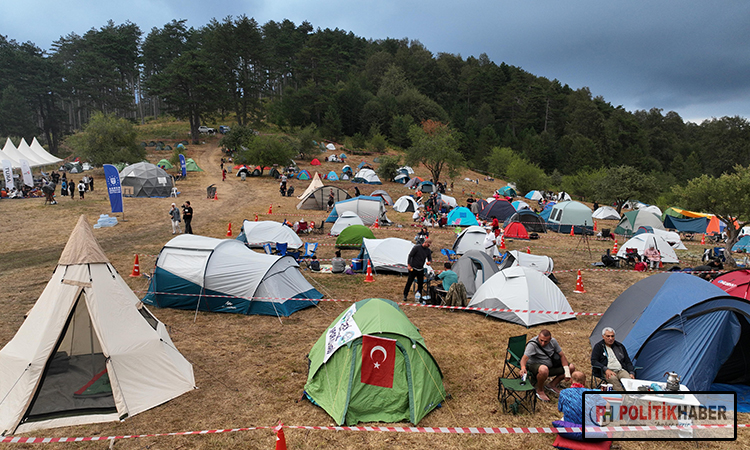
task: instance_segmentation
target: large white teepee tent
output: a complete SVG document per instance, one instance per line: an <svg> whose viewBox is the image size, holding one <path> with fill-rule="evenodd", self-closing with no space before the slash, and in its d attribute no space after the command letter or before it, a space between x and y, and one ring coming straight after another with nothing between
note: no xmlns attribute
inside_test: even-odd
<svg viewBox="0 0 750 450"><path fill-rule="evenodd" d="M146 309L110 263L95 239L90 226L82 215L64 249L51 279L15 336L0 352L0 435L27 432L38 429L119 420L143 412L195 388L192 366L174 346L164 325Z"/></svg>

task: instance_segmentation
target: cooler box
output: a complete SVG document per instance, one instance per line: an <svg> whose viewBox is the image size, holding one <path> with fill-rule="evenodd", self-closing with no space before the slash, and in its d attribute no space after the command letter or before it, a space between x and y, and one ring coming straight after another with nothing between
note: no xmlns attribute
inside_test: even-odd
<svg viewBox="0 0 750 450"><path fill-rule="evenodd" d="M361 272L363 269L363 261L360 259L355 258L351 260L351 263L352 271L357 272Z"/></svg>

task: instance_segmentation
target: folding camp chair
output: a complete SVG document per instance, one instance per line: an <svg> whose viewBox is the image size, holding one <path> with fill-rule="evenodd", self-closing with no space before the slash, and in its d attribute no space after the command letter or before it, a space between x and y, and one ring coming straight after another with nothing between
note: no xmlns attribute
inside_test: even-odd
<svg viewBox="0 0 750 450"><path fill-rule="evenodd" d="M503 368L502 377L506 378L506 370L508 370L508 377L519 378L520 374L521 362L527 342L527 334L509 337L507 350Z"/></svg>
<svg viewBox="0 0 750 450"><path fill-rule="evenodd" d="M265 243L264 245L263 243L263 248L266 254L272 255L273 253L273 251L270 243Z"/></svg>
<svg viewBox="0 0 750 450"><path fill-rule="evenodd" d="M278 242L274 245L276 245L276 253L280 256L286 256L287 254L288 243L280 243Z"/></svg>
<svg viewBox="0 0 750 450"><path fill-rule="evenodd" d="M305 243L305 247L304 254L301 255L301 258L310 258L315 255L315 253L319 244L317 243Z"/></svg>
<svg viewBox="0 0 750 450"><path fill-rule="evenodd" d="M441 254L442 254L448 258L449 262L454 262L458 259L456 254L454 250L448 249L441 249Z"/></svg>
<svg viewBox="0 0 750 450"><path fill-rule="evenodd" d="M536 402L535 387L533 382L528 379L525 383L520 379L513 379L499 378L498 385L498 399L503 406L504 413L509 409L516 415L522 408L531 414L535 411ZM509 406L509 401L512 401Z"/></svg>

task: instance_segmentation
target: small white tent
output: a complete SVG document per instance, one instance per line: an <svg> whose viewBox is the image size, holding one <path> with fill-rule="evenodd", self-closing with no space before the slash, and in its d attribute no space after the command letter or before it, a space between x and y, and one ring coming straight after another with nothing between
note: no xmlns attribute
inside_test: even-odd
<svg viewBox="0 0 750 450"><path fill-rule="evenodd" d="M527 267L512 267L500 271L491 277L481 285L472 298L469 307L502 309L509 309L514 311L491 311L486 314L497 318L528 327L548 323L552 323L570 319L575 319L575 315L562 313L572 313L573 311L566 298L557 286L541 272Z"/></svg>
<svg viewBox="0 0 750 450"><path fill-rule="evenodd" d="M330 235L334 236L338 236L345 228L351 225L364 225L362 220L355 212L351 211L346 211L342 213L333 225L330 231Z"/></svg>
<svg viewBox="0 0 750 450"><path fill-rule="evenodd" d="M552 258L544 255L538 255L530 254L516 250L511 250L509 253L513 256L514 261L511 267L515 267L519 266L531 268L541 272L547 275L553 271L554 265Z"/></svg>
<svg viewBox="0 0 750 450"><path fill-rule="evenodd" d="M641 257L646 249L652 246L656 248L660 253L662 263L679 263L679 260L674 250L666 240L661 236L651 233L642 233L635 236L621 246L616 256L623 258L626 256L626 248L635 248Z"/></svg>
<svg viewBox="0 0 750 450"><path fill-rule="evenodd" d="M92 228L82 215L65 247L49 282L15 336L0 352L0 435L23 433L38 429L120 420L142 412L168 401L194 388L194 377L191 365L174 346L164 325L147 310L112 266L94 237Z"/></svg>
<svg viewBox="0 0 750 450"><path fill-rule="evenodd" d="M286 243L288 249L299 249L304 245L298 235L289 227L278 222L272 221L259 221L257 222L245 220L241 229L241 232L237 239L245 243L252 248L261 248L266 243L270 243L273 247L277 243Z"/></svg>
<svg viewBox="0 0 750 450"><path fill-rule="evenodd" d="M335 203L334 207L325 221L329 223L335 223L339 216L346 211L350 211L354 212L361 218L365 225L372 225L377 221L381 224L391 224L390 220L387 218L385 206L382 198L375 196L360 196Z"/></svg>
<svg viewBox="0 0 750 450"><path fill-rule="evenodd" d="M374 170L367 168L363 168L357 172L352 180L354 182L360 183L375 184L383 184L379 178Z"/></svg>
<svg viewBox="0 0 750 450"><path fill-rule="evenodd" d="M406 212L415 212L420 206L413 197L409 196L402 196L397 199L393 206L394 210L401 213Z"/></svg>
<svg viewBox="0 0 750 450"><path fill-rule="evenodd" d="M453 245L453 250L457 254L461 255L470 250L474 250L485 251L485 247L484 245L487 232L483 227L474 225L463 230L457 237ZM490 256L498 256L497 247L496 246Z"/></svg>
<svg viewBox="0 0 750 450"><path fill-rule="evenodd" d="M636 231L636 235L645 233L649 232L662 237L673 249L678 250L687 250L687 248L681 240L680 236L678 233L671 231L656 229L649 227L641 227Z"/></svg>
<svg viewBox="0 0 750 450"><path fill-rule="evenodd" d="M602 206L592 213L592 218L600 220L620 220L620 216L615 209L609 206Z"/></svg>
<svg viewBox="0 0 750 450"><path fill-rule="evenodd" d="M414 245L412 242L398 238L374 239L363 238L363 243L360 257L363 261L363 267L366 267L366 259L370 259L372 263L372 269L377 272L385 272L408 273L407 266L408 256Z"/></svg>
<svg viewBox="0 0 750 450"><path fill-rule="evenodd" d="M455 198L451 196L449 196L445 194L440 194L440 200L446 203L452 208L457 208L458 204Z"/></svg>

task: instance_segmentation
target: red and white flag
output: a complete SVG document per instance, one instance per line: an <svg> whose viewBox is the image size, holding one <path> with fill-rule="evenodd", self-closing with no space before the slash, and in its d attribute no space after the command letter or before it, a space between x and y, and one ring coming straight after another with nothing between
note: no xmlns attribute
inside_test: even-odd
<svg viewBox="0 0 750 450"><path fill-rule="evenodd" d="M396 352L396 339L391 339L364 335L362 339L362 351L361 382L367 384L389 388L393 387L394 372Z"/></svg>

